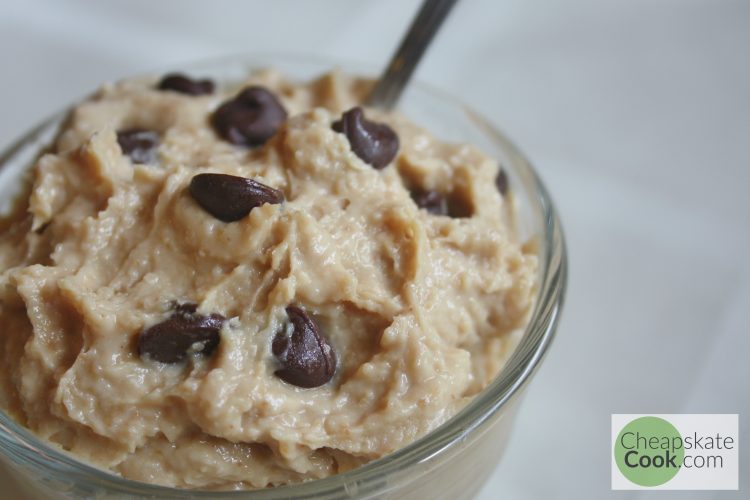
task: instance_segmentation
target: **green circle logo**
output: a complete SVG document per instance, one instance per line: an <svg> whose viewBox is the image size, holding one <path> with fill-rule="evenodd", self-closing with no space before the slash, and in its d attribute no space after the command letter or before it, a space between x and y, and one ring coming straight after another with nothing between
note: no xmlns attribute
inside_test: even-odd
<svg viewBox="0 0 750 500"><path fill-rule="evenodd" d="M616 464L623 475L632 482L639 485L649 487L661 485L672 479L679 472L684 456L684 450L682 438L677 429L669 422L661 418L650 416L644 416L636 419L628 423L619 433L614 447L614 453Z"/></svg>

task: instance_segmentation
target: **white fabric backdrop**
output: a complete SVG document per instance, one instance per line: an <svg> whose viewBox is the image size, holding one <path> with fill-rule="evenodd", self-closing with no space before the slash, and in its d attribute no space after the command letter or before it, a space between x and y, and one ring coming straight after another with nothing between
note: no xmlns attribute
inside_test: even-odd
<svg viewBox="0 0 750 500"><path fill-rule="evenodd" d="M479 498L662 498L657 494L609 491L609 425L611 413L740 412L741 489L749 488L750 369L746 358L750 350L750 229L750 2L739 0L464 0L448 21L417 76L458 95L493 119L524 148L547 182L561 211L569 245L571 271L568 299L556 343L527 394L507 456ZM159 1L28 0L0 2L0 147L38 121L106 80L215 55L252 51L297 51L376 63L385 61L417 7L416 0ZM678 498L713 498L712 493L681 493ZM742 498L741 491L720 498Z"/></svg>

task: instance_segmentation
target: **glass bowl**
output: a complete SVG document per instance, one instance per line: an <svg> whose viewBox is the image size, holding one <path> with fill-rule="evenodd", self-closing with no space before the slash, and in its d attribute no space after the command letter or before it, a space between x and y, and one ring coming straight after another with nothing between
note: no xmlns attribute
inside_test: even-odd
<svg viewBox="0 0 750 500"><path fill-rule="evenodd" d="M424 84L412 83L399 103L399 111L444 141L472 143L497 158L508 174L517 220L516 230L521 240L534 241L539 257L538 291L528 323L518 345L499 375L463 409L440 427L411 444L387 456L350 471L323 479L292 485L252 491L208 491L182 490L132 481L83 463L39 438L0 411L0 456L30 498L108 498L148 497L171 498L240 498L263 499L298 498L470 498L476 493L499 462L508 441L515 413L524 390L543 358L555 333L563 301L566 282L566 255L562 229L548 192L529 163L511 141L485 118L453 97ZM279 55L251 56L244 55L208 61L176 68L195 76L207 76L223 82L238 81L254 69L274 66L292 78L308 79L338 66L350 73L375 76L373 68L314 57ZM40 151L53 140L65 116L63 111L27 133L0 155L0 198L6 210Z"/></svg>

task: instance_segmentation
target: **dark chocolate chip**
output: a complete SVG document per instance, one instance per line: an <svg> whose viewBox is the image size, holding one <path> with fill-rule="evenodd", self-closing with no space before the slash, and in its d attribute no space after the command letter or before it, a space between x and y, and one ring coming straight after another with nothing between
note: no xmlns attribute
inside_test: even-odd
<svg viewBox="0 0 750 500"><path fill-rule="evenodd" d="M332 127L334 131L345 134L352 150L360 159L377 169L385 168L395 157L399 148L399 140L397 135L388 125L367 120L361 107L355 107L344 113L340 120L333 123Z"/></svg>
<svg viewBox="0 0 750 500"><path fill-rule="evenodd" d="M117 141L123 153L129 157L133 163L144 164L149 164L155 162L156 156L156 150L160 141L160 137L158 133L148 130L136 128L117 132Z"/></svg>
<svg viewBox="0 0 750 500"><path fill-rule="evenodd" d="M182 74L176 73L172 73L165 76L159 83L157 87L160 90L167 90L189 95L194 96L212 94L214 91L214 82L208 79L194 80Z"/></svg>
<svg viewBox="0 0 750 500"><path fill-rule="evenodd" d="M272 351L281 366L274 374L286 382L299 387L312 388L320 386L326 383L333 377L336 366L336 356L327 339L321 335L316 324L303 309L295 306L289 306L285 309L289 319L290 328L286 328L275 336L272 343Z"/></svg>
<svg viewBox="0 0 750 500"><path fill-rule="evenodd" d="M184 304L178 306L168 319L143 330L140 334L138 340L138 352L140 356L164 363L176 363L182 361L192 352L209 355L216 349L220 340L220 331L225 321L224 316L217 314L211 314L207 316L196 314L196 304Z"/></svg>
<svg viewBox="0 0 750 500"><path fill-rule="evenodd" d="M264 144L269 138L273 136L286 119L287 114L283 106L274 94L262 87L254 86L243 89L237 96L221 105L213 114L211 120L213 126L220 136L233 144L249 146L258 146Z"/></svg>
<svg viewBox="0 0 750 500"><path fill-rule="evenodd" d="M412 199L413 199L419 208L424 208L428 212L435 215L448 215L449 209L447 200L441 193L434 191L415 190L411 192Z"/></svg>
<svg viewBox="0 0 750 500"><path fill-rule="evenodd" d="M250 213L253 208L267 203L272 204L278 204L284 202L284 194L280 191L263 184L252 179L224 174L206 173L193 176L189 188L190 194L201 207L215 217L225 222L232 222L241 219Z"/></svg>
<svg viewBox="0 0 750 500"><path fill-rule="evenodd" d="M504 196L507 194L509 183L507 175L504 169L501 167L499 171L495 180L496 185L499 192Z"/></svg>
<svg viewBox="0 0 750 500"><path fill-rule="evenodd" d="M436 191L417 189L411 190L411 196L419 208L423 208L433 215L448 216L454 218L464 218L471 217L473 211L470 205L466 203L464 199L455 193L449 195L445 195Z"/></svg>

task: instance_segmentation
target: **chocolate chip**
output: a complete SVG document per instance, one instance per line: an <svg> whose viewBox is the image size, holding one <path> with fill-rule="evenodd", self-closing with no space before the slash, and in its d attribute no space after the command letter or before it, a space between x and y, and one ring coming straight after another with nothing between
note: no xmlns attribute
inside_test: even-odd
<svg viewBox="0 0 750 500"><path fill-rule="evenodd" d="M155 162L156 156L156 148L158 147L160 140L159 134L153 131L137 128L117 131L117 141L123 153L129 157L133 163L144 164L149 164Z"/></svg>
<svg viewBox="0 0 750 500"><path fill-rule="evenodd" d="M344 113L340 120L333 123L332 127L334 131L345 134L349 141L352 151L362 160L377 169L385 168L395 157L399 148L399 140L397 135L388 125L367 120L361 107L355 107Z"/></svg>
<svg viewBox="0 0 750 500"><path fill-rule="evenodd" d="M138 340L138 352L140 356L164 363L176 363L184 360L191 351L209 356L216 348L220 340L220 331L225 321L224 316L217 314L211 314L207 316L196 314L196 304L183 304L178 306L168 319L143 330L140 334Z"/></svg>
<svg viewBox="0 0 750 500"><path fill-rule="evenodd" d="M241 91L237 96L221 105L213 114L211 119L213 127L221 137L230 142L237 145L256 146L264 144L269 138L273 136L286 119L287 113L275 95L263 87L253 86Z"/></svg>
<svg viewBox="0 0 750 500"><path fill-rule="evenodd" d="M193 176L189 188L190 194L201 207L215 217L225 222L232 222L241 219L250 213L253 208L267 203L272 204L278 204L284 202L284 194L280 191L263 184L252 179L224 174L206 173Z"/></svg>
<svg viewBox="0 0 750 500"><path fill-rule="evenodd" d="M214 91L214 82L208 79L194 80L182 74L176 73L172 73L165 76L159 83L157 87L160 90L167 90L189 95L194 96L212 94Z"/></svg>
<svg viewBox="0 0 750 500"><path fill-rule="evenodd" d="M436 191L426 190L416 190L411 192L412 199L413 199L419 208L424 208L430 213L436 215L448 215L449 209L446 198L440 193Z"/></svg>
<svg viewBox="0 0 750 500"><path fill-rule="evenodd" d="M445 195L436 191L424 190L418 188L411 191L411 196L419 208L423 208L433 215L448 216L454 218L464 218L471 217L473 211L470 205L461 196L456 193L452 193L449 195Z"/></svg>
<svg viewBox="0 0 750 500"><path fill-rule="evenodd" d="M321 335L316 324L303 309L295 306L289 306L285 309L289 319L288 327L276 335L272 343L272 351L281 366L274 374L286 382L299 387L308 388L318 387L326 383L333 377L336 366L336 356L327 339Z"/></svg>
<svg viewBox="0 0 750 500"><path fill-rule="evenodd" d="M500 193L504 196L507 194L509 183L507 175L504 169L501 167L498 172L495 182L496 186Z"/></svg>

